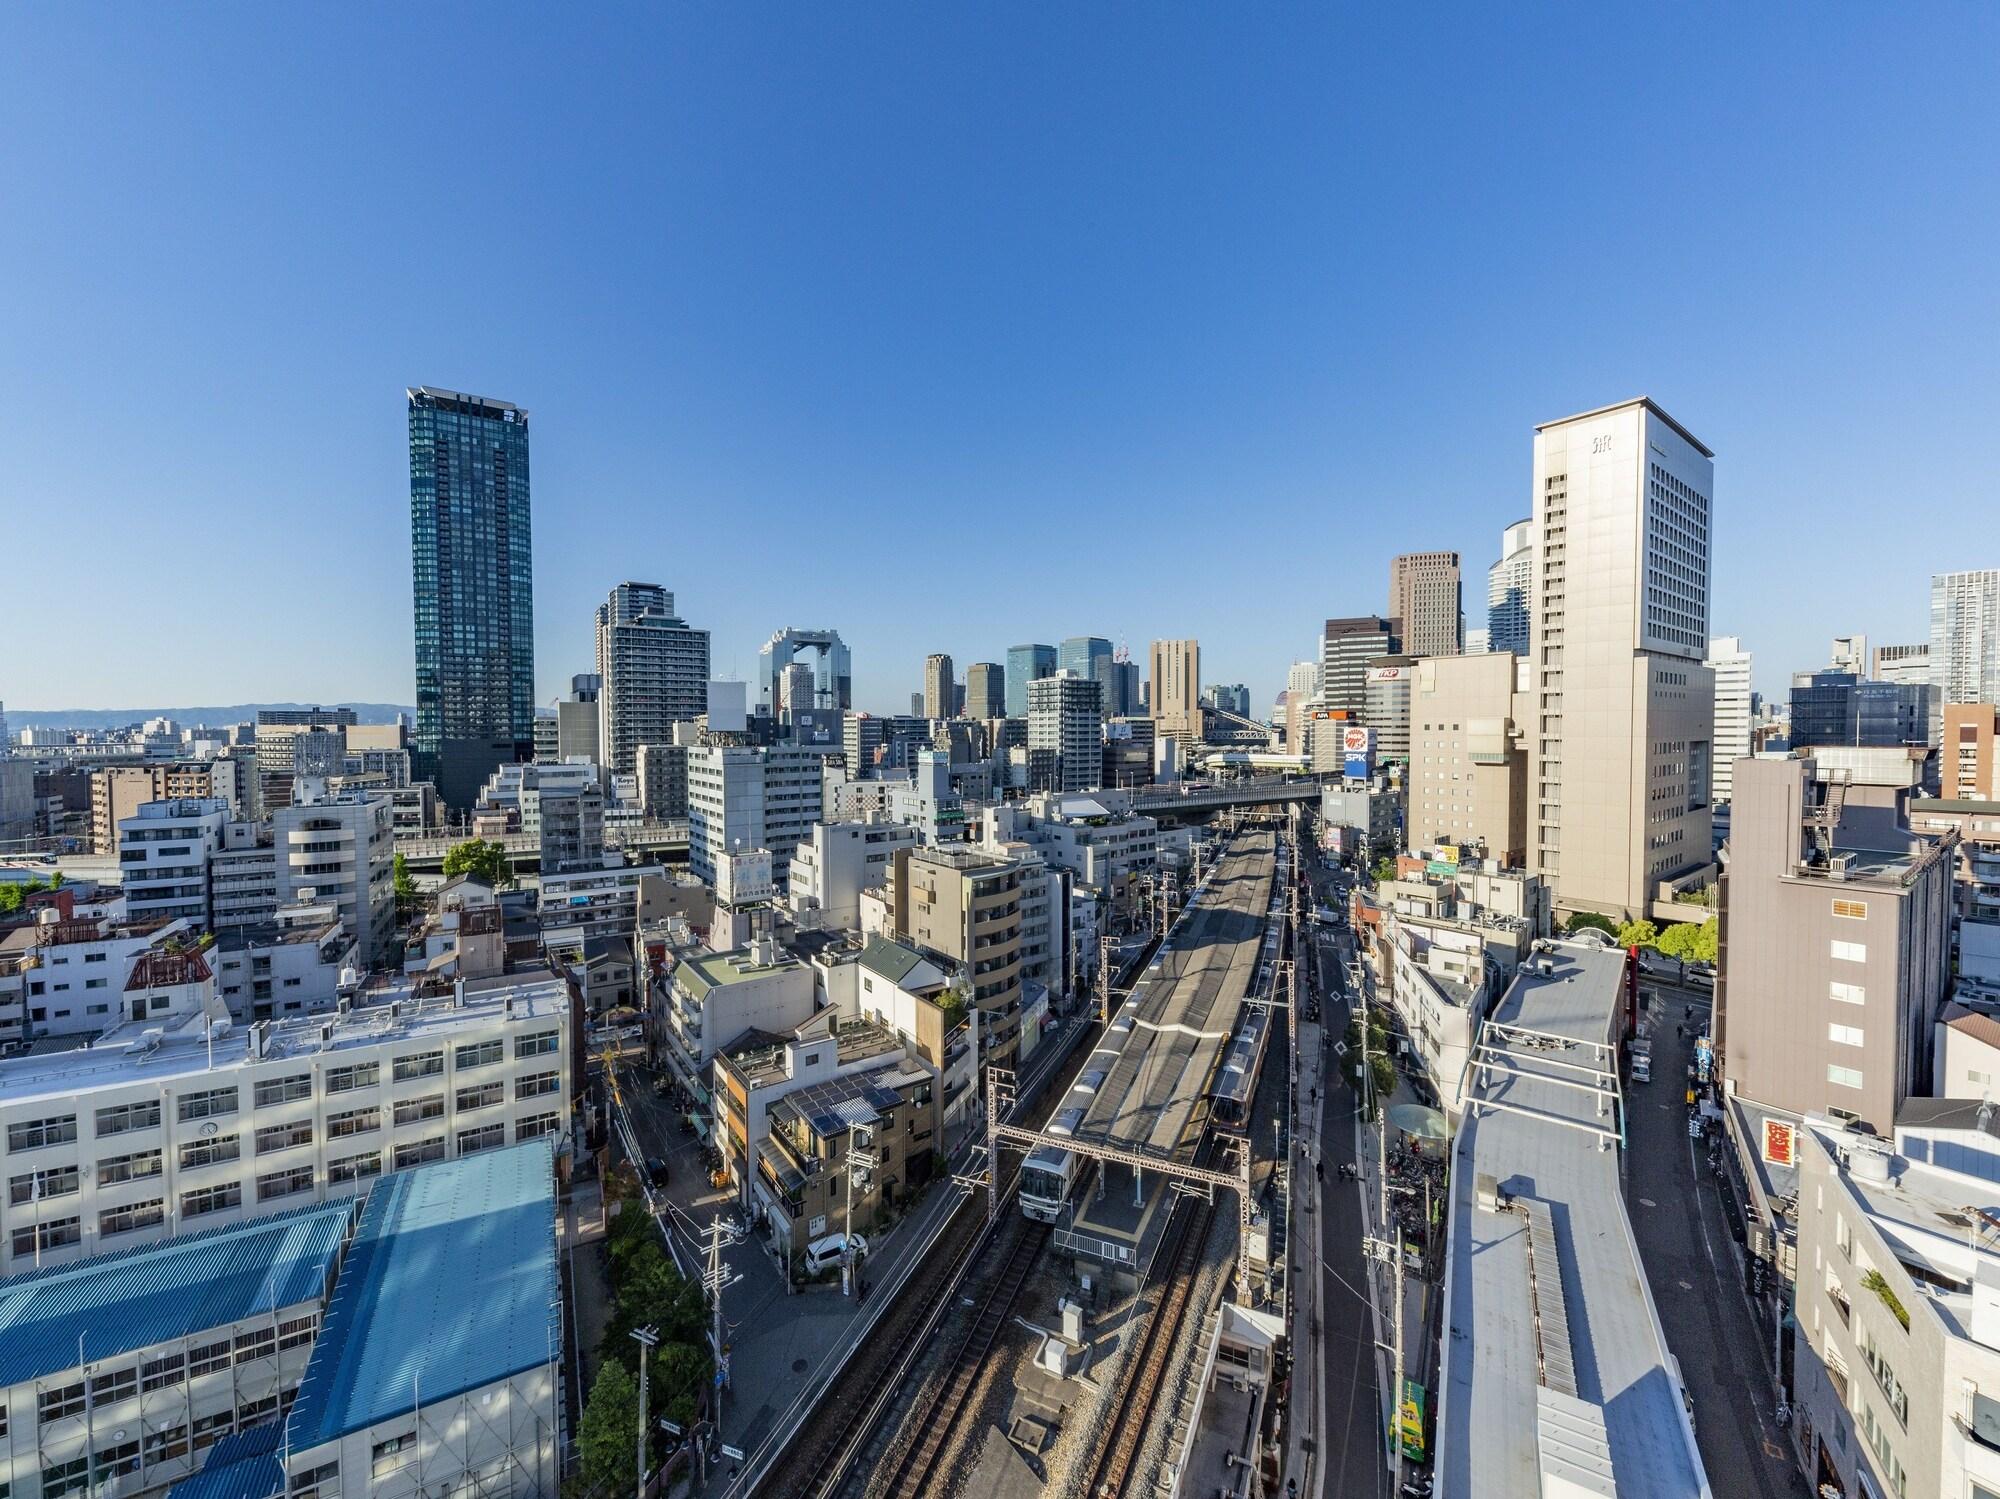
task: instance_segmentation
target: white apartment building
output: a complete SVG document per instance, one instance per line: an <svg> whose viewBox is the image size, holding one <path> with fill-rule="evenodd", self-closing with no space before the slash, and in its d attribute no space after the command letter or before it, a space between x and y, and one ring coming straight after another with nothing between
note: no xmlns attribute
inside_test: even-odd
<svg viewBox="0 0 2000 1499"><path fill-rule="evenodd" d="M1928 663L1942 703L2000 703L2000 568L1935 574L1932 579Z"/></svg>
<svg viewBox="0 0 2000 1499"><path fill-rule="evenodd" d="M546 975L469 981L457 993L389 999L334 1016L282 1019L237 1030L184 987L173 991L169 1007L102 1037L88 1050L0 1060L0 1125L4 1125L7 1196L0 1210L0 1266L7 1274L100 1252L364 1191L381 1174L565 1130L572 1090L568 987Z"/></svg>
<svg viewBox="0 0 2000 1499"><path fill-rule="evenodd" d="M1792 1131L1798 1162L1794 1434L1812 1485L1879 1499L1980 1499L2000 1493L2000 1245L1985 1207L2000 1180L2000 1140L1991 1108L1976 1100L1911 1099L1888 1139L1840 1128L1814 1117Z"/></svg>
<svg viewBox="0 0 2000 1499"><path fill-rule="evenodd" d="M1643 398L1541 425L1534 443L1535 584L1531 625L1534 704L1530 719L1530 859L1552 884L1559 907L1647 915L1666 884L1701 874L1711 859L1713 680L1706 665L1713 454L1651 400Z"/></svg>
<svg viewBox="0 0 2000 1499"><path fill-rule="evenodd" d="M1735 760L1751 755L1752 654L1743 648L1739 637L1722 637L1710 641L1705 662L1714 678L1714 714L1711 780L1713 802L1720 804L1731 802L1733 792L1733 769Z"/></svg>
<svg viewBox="0 0 2000 1499"><path fill-rule="evenodd" d="M542 877L540 884L540 910L544 947L578 947L594 938L631 938L637 931L643 890L649 881L664 882L666 873L658 864L584 870Z"/></svg>
<svg viewBox="0 0 2000 1499"><path fill-rule="evenodd" d="M917 846L921 839L917 828L893 821L867 820L814 823L808 838L797 845L791 861L788 900L795 917L810 919L815 916L820 926L859 930L859 894L865 888L886 886L895 849Z"/></svg>
<svg viewBox="0 0 2000 1499"><path fill-rule="evenodd" d="M1101 684L1093 679L1067 674L1059 674L1028 682L1027 748L1031 780L1036 789L1084 791L1101 785L1103 762L1103 717L1101 709Z"/></svg>
<svg viewBox="0 0 2000 1499"><path fill-rule="evenodd" d="M688 829L690 870L704 883L713 883L718 854L733 848L794 849L823 816L822 755L808 749L704 746L690 749L688 757ZM789 877L789 865L773 872L781 882Z"/></svg>
<svg viewBox="0 0 2000 1499"><path fill-rule="evenodd" d="M342 998L351 998L358 989L359 969L355 962L355 942L339 919L337 908L329 902L288 907L262 926L240 928L223 934L205 955L214 969L218 995L236 1024L334 1011Z"/></svg>
<svg viewBox="0 0 2000 1499"><path fill-rule="evenodd" d="M131 919L188 920L204 931L211 926L210 889L210 861L223 844L224 830L232 815L228 802L221 799L186 799L149 802L117 824L120 870Z"/></svg>
<svg viewBox="0 0 2000 1499"><path fill-rule="evenodd" d="M776 1034L792 1031L812 1016L817 999L814 968L783 950L771 939L760 939L744 949L720 954L690 947L654 983L653 1002L667 1046L662 1049L681 1081L698 1100L707 1098L709 1066L716 1054L751 1030Z"/></svg>
<svg viewBox="0 0 2000 1499"><path fill-rule="evenodd" d="M614 588L596 615L597 665L601 683L597 697L599 757L612 772L632 771L640 745L672 743L674 723L691 722L707 712L710 656L710 632L692 627L676 615L674 593L652 583L625 582Z"/></svg>
<svg viewBox="0 0 2000 1499"><path fill-rule="evenodd" d="M356 941L356 963L365 971L390 962L395 917L393 875L393 811L388 795L380 793L342 793L278 808L272 818L274 844L278 855L278 904L291 905L306 900L330 901L338 907L341 921Z"/></svg>
<svg viewBox="0 0 2000 1499"><path fill-rule="evenodd" d="M1321 685L1321 664L1317 661L1295 661L1288 670L1286 692L1285 729L1285 747L1288 753L1303 754L1310 709L1318 698Z"/></svg>
<svg viewBox="0 0 2000 1499"><path fill-rule="evenodd" d="M218 935L271 921L278 904L278 866L271 825L267 822L232 820L224 826L222 847L212 853L210 861L210 900L212 928Z"/></svg>
<svg viewBox="0 0 2000 1499"><path fill-rule="evenodd" d="M40 913L41 920L0 937L0 994L13 1001L0 1016L0 1043L100 1034L120 1023L125 987L141 954L162 950L168 942L192 944L198 935L197 924L187 919L149 918L140 922L116 922L98 917L63 921L53 908Z"/></svg>
<svg viewBox="0 0 2000 1499"><path fill-rule="evenodd" d="M981 816L982 843L991 850L1015 841L1029 845L1049 868L1070 872L1079 883L1107 892L1129 876L1150 874L1159 866L1159 830L1154 819L1133 812L1131 791L1104 789L1084 795L1041 794L983 809Z"/></svg>

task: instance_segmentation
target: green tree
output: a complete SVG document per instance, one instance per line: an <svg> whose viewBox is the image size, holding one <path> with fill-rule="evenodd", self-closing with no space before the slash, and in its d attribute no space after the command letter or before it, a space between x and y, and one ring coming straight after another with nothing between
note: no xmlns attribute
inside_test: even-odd
<svg viewBox="0 0 2000 1499"><path fill-rule="evenodd" d="M1586 929L1595 929L1615 938L1618 932L1618 927L1608 916L1592 911L1576 911L1569 916L1564 930L1570 935Z"/></svg>
<svg viewBox="0 0 2000 1499"><path fill-rule="evenodd" d="M51 891L60 889L65 882L66 877L62 871L56 871L51 874L47 887Z"/></svg>
<svg viewBox="0 0 2000 1499"><path fill-rule="evenodd" d="M410 874L406 855L399 851L392 855L392 874L394 894L399 909L406 910L414 903L418 892Z"/></svg>
<svg viewBox="0 0 2000 1499"><path fill-rule="evenodd" d="M1379 883L1393 880L1396 875L1396 866L1393 858L1385 856L1376 860L1371 870L1371 877L1374 882Z"/></svg>
<svg viewBox="0 0 2000 1499"><path fill-rule="evenodd" d="M470 839L457 844L447 851L442 865L444 877L448 879L464 874L498 889L510 882L510 872L505 850L499 842L480 839Z"/></svg>
<svg viewBox="0 0 2000 1499"><path fill-rule="evenodd" d="M1386 1024L1371 1011L1367 1042L1370 1082L1363 1102L1367 1117L1373 1118L1374 1099L1393 1093L1396 1083L1396 1070L1389 1052L1389 1032ZM1360 1019L1358 1015L1350 1019L1345 1039L1347 1051L1342 1060L1342 1069L1349 1086L1363 1093L1361 1068L1362 1054Z"/></svg>
<svg viewBox="0 0 2000 1499"><path fill-rule="evenodd" d="M1654 945L1659 935L1657 925L1649 919L1641 918L1626 923L1619 927L1615 935L1619 945L1627 947L1637 946L1646 947Z"/></svg>
<svg viewBox="0 0 2000 1499"><path fill-rule="evenodd" d="M0 883L0 915L18 911L24 904L28 896L56 886L37 878L31 878L24 882L10 882Z"/></svg>
<svg viewBox="0 0 2000 1499"><path fill-rule="evenodd" d="M635 1380L620 1360L606 1358L601 1365L580 1419L577 1440L583 1478L588 1489L615 1495L632 1492L636 1483L635 1465L638 1413L638 1393Z"/></svg>
<svg viewBox="0 0 2000 1499"><path fill-rule="evenodd" d="M660 1396L662 1415L686 1429L693 1424L702 1396L713 1377L713 1361L705 1347L682 1341L662 1344L652 1357L649 1376Z"/></svg>

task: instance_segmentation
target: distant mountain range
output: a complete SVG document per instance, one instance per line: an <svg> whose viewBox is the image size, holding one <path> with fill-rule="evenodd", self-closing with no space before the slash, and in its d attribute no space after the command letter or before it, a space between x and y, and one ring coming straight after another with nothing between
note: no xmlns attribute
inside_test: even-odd
<svg viewBox="0 0 2000 1499"><path fill-rule="evenodd" d="M414 706L381 703L345 702L322 704L275 702L214 706L93 709L28 710L6 707L4 713L10 734L24 728L115 729L157 718L170 718L184 727L219 727L254 721L259 710L317 707L353 708L360 722L392 722L399 714L414 719Z"/></svg>

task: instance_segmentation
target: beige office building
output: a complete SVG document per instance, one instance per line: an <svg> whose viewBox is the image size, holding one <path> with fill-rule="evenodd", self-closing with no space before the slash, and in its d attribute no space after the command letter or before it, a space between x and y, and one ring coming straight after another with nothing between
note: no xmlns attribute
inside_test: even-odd
<svg viewBox="0 0 2000 1499"><path fill-rule="evenodd" d="M1526 857L1528 780L1525 717L1530 699L1516 691L1518 657L1510 652L1426 658L1405 669L1412 673L1406 822L1408 847L1416 850L1451 844L1519 868Z"/></svg>
<svg viewBox="0 0 2000 1499"><path fill-rule="evenodd" d="M954 717L955 713L954 663L948 654L934 653L926 657L924 672L924 688L923 699L925 716L933 720Z"/></svg>
<svg viewBox="0 0 2000 1499"><path fill-rule="evenodd" d="M227 803L233 816L248 816L241 779L247 770L244 761L221 757L216 759L158 762L135 766L110 766L91 773L91 819L93 850L99 854L117 851L119 823L138 815L139 807L153 801L220 800Z"/></svg>
<svg viewBox="0 0 2000 1499"><path fill-rule="evenodd" d="M1388 615L1402 622L1402 650L1416 656L1457 655L1463 648L1463 623L1460 557L1454 550L1403 554L1392 559Z"/></svg>
<svg viewBox="0 0 2000 1499"><path fill-rule="evenodd" d="M1535 577L1530 620L1535 704L1529 717L1531 861L1548 880L1558 908L1635 915L1647 914L1671 887L1700 882L1711 866L1712 672L1702 663L1707 644L1712 453L1649 399L1643 398L1540 426L1534 444Z"/></svg>
<svg viewBox="0 0 2000 1499"><path fill-rule="evenodd" d="M979 1028L982 1061L1011 1068L1019 1051L1023 992L1021 954L1023 870L1009 859L969 849L901 848L892 856L892 918L898 939L951 961L962 971L972 1007L982 1011Z"/></svg>
<svg viewBox="0 0 2000 1499"><path fill-rule="evenodd" d="M1736 762L1729 863L1720 886L1720 954L1714 1030L1727 1086L1743 1098L1796 1115L1836 1113L1864 1121L1887 1136L1906 1097L1927 1091L1934 1022L1950 984L1951 875L1957 841L1950 833L1935 842L1912 831L1908 816L1912 787L1866 783L1808 758L1745 758Z"/></svg>
<svg viewBox="0 0 2000 1499"><path fill-rule="evenodd" d="M1151 643L1150 711L1154 720L1156 737L1174 737L1185 744L1200 740L1202 732L1202 711L1200 705L1200 651L1198 639L1156 640Z"/></svg>

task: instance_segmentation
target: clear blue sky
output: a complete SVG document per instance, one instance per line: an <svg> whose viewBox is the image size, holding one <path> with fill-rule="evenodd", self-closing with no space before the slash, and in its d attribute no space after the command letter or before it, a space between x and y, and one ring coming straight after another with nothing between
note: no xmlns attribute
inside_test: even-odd
<svg viewBox="0 0 2000 1499"><path fill-rule="evenodd" d="M1477 606L1503 524L1527 512L1534 422L1648 392L1718 451L1714 630L1746 637L1767 691L1849 629L1890 641L1924 636L1930 571L2000 564L1995 472L2000 11L1326 5L326 7L47 5L10 11L0 70L0 588L16 630L0 669L0 699L23 709L297 698L411 700L405 384L430 383L506 398L532 409L540 696L590 666L590 610L621 577L663 582L714 636L717 673L753 671L757 646L777 626L833 624L853 646L861 706L902 704L930 650L995 661L1016 641L1198 635L1208 681L1247 681L1261 710L1326 616L1382 608L1394 551L1461 549Z"/></svg>

